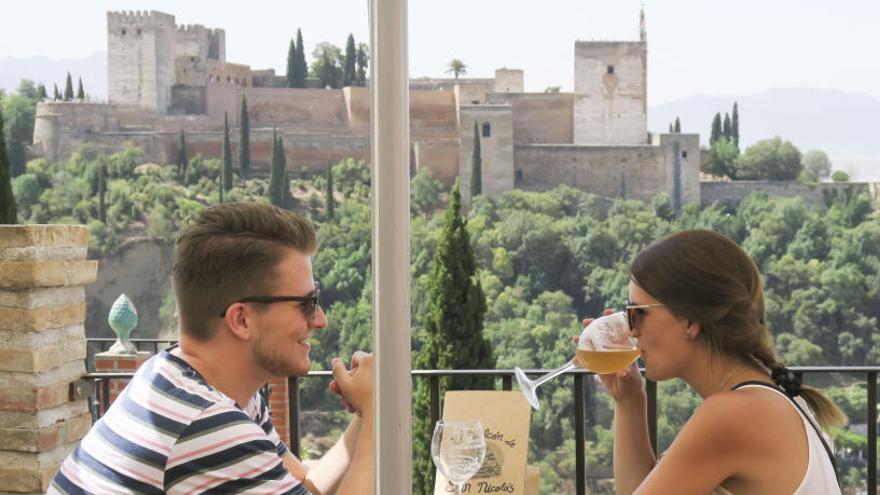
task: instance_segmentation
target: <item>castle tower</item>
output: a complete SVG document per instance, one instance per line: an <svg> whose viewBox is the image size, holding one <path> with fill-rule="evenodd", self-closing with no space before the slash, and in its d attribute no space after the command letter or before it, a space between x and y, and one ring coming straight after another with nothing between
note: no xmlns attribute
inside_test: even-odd
<svg viewBox="0 0 880 495"><path fill-rule="evenodd" d="M116 104L137 105L164 115L171 103L171 88L174 77L174 48L177 30L174 16L156 11L138 12L108 12L107 17L108 41L108 88L109 102Z"/></svg>
<svg viewBox="0 0 880 495"><path fill-rule="evenodd" d="M636 42L585 42L579 41L575 43L575 92L573 132L574 144L589 145L634 145L647 143L647 43L644 39Z"/></svg>

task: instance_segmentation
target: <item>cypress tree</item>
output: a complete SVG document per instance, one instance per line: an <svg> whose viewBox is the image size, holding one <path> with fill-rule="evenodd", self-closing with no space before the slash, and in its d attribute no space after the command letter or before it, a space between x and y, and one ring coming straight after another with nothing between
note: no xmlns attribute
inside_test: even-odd
<svg viewBox="0 0 880 495"><path fill-rule="evenodd" d="M353 35L350 33L347 39L345 54L342 87L355 85L356 77L356 64L357 54Z"/></svg>
<svg viewBox="0 0 880 495"><path fill-rule="evenodd" d="M62 99L61 93L60 93L56 82L54 85L54 89L53 100L56 101Z"/></svg>
<svg viewBox="0 0 880 495"><path fill-rule="evenodd" d="M328 164L326 182L326 215L328 220L333 220L335 213L335 201L333 195L334 188L333 187L333 181L332 164Z"/></svg>
<svg viewBox="0 0 880 495"><path fill-rule="evenodd" d="M288 83L288 87L298 87L295 85L296 71L296 63L295 58L297 49L295 43L293 39L291 39L289 46L287 61L286 77Z"/></svg>
<svg viewBox="0 0 880 495"><path fill-rule="evenodd" d="M228 118L226 113L224 113L224 128L223 149L222 153L223 157L223 179L222 183L225 190L227 191L231 190L233 182L233 165L231 147L229 135Z"/></svg>
<svg viewBox="0 0 880 495"><path fill-rule="evenodd" d="M714 116L711 126L710 145L722 137L722 124L720 112Z"/></svg>
<svg viewBox="0 0 880 495"><path fill-rule="evenodd" d="M250 152L249 150L250 134L249 117L246 97L243 95L240 110L240 125L239 148L239 164L242 177L249 171L250 163Z"/></svg>
<svg viewBox="0 0 880 495"><path fill-rule="evenodd" d="M681 132L681 125L679 117L677 116L674 123L674 128L673 128L675 133L680 134Z"/></svg>
<svg viewBox="0 0 880 495"><path fill-rule="evenodd" d="M0 109L0 224L17 224L17 208L12 187L11 179L10 161L8 156L5 142L2 109Z"/></svg>
<svg viewBox="0 0 880 495"><path fill-rule="evenodd" d="M495 363L488 340L483 337L483 318L486 311L485 297L477 276L477 266L467 230L467 222L461 213L460 182L458 178L451 191L449 206L445 213L442 231L432 263L427 290L428 309L423 318L425 325L425 340L415 359L415 369L493 369ZM428 380L417 380L414 393L413 430L413 494L433 494L433 485L430 446L433 425L430 419L430 393ZM441 399L446 389L486 389L492 387L493 379L484 377L464 376L450 378L445 382L441 382Z"/></svg>
<svg viewBox="0 0 880 495"><path fill-rule="evenodd" d="M739 147L739 124L738 105L735 101L732 112L731 131L731 136L738 149Z"/></svg>
<svg viewBox="0 0 880 495"><path fill-rule="evenodd" d="M470 188L471 200L482 193L482 184L481 151L481 147L479 130L477 121L474 121L473 140L474 141L471 160L471 181Z"/></svg>
<svg viewBox="0 0 880 495"><path fill-rule="evenodd" d="M356 85L362 87L366 86L366 73L368 62L368 58L366 50L366 45L363 43L359 43L357 53Z"/></svg>
<svg viewBox="0 0 880 495"><path fill-rule="evenodd" d="M77 94L76 98L82 102L85 98L84 90L81 77L79 77L78 80L78 85Z"/></svg>
<svg viewBox="0 0 880 495"><path fill-rule="evenodd" d="M674 134L674 127L673 123L671 123L669 124L668 133L672 134L673 132Z"/></svg>
<svg viewBox="0 0 880 495"><path fill-rule="evenodd" d="M98 198L99 202L98 207L98 216L100 221L106 223L106 163L102 160L99 165L98 172Z"/></svg>
<svg viewBox="0 0 880 495"><path fill-rule="evenodd" d="M283 208L289 209L293 207L293 203L294 199L291 193L289 171L285 168L283 173L281 194L282 198Z"/></svg>
<svg viewBox="0 0 880 495"><path fill-rule="evenodd" d="M270 165L270 181L269 188L270 202L276 206L283 207L284 198L282 185L285 175L286 166L283 148L283 143L282 138L277 135L277 130L273 128L273 140L272 153Z"/></svg>
<svg viewBox="0 0 880 495"><path fill-rule="evenodd" d="M725 112L722 129L722 134L725 139L732 140L732 134L731 119L729 114Z"/></svg>
<svg viewBox="0 0 880 495"><path fill-rule="evenodd" d="M185 136L184 132L182 129L179 134L177 156L176 162L178 169L177 168L179 182L184 183L186 171L188 163Z"/></svg>
<svg viewBox="0 0 880 495"><path fill-rule="evenodd" d="M225 185L224 174L222 170L220 170L219 177L218 176L219 185L218 189L219 195L219 203L223 203L224 201L224 189Z"/></svg>
<svg viewBox="0 0 880 495"><path fill-rule="evenodd" d="M73 101L74 95L72 81L69 71L67 74L64 93L64 101Z"/></svg>
<svg viewBox="0 0 880 495"><path fill-rule="evenodd" d="M46 88L44 84L40 83L38 86L37 91L37 97L38 101L41 101L47 98L47 92Z"/></svg>
<svg viewBox="0 0 880 495"><path fill-rule="evenodd" d="M320 75L320 81L322 89L327 87L336 88L335 67L332 63L326 51L324 51L321 58L323 70Z"/></svg>
<svg viewBox="0 0 880 495"><path fill-rule="evenodd" d="M306 84L306 79L308 72L308 66L305 57L304 46L301 31L298 27L296 41L296 47L294 65L294 83L293 87L301 88L305 88Z"/></svg>

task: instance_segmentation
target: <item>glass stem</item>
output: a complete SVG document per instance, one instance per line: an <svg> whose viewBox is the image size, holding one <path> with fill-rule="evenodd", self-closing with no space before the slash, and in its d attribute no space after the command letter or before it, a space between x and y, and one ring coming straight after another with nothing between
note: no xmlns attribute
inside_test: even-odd
<svg viewBox="0 0 880 495"><path fill-rule="evenodd" d="M538 379L534 383L534 387L536 388L545 382L554 378L559 375L568 371L575 368L573 360L566 363L558 368L554 370L549 372Z"/></svg>

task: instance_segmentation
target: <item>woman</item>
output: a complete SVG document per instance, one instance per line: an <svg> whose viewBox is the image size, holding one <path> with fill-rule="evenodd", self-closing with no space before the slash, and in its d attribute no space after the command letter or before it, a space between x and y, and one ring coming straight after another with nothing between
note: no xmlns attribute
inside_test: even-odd
<svg viewBox="0 0 880 495"><path fill-rule="evenodd" d="M601 380L615 400L614 433L614 472L618 494L761 494L840 494L830 443L819 428L845 424L845 414L817 389L802 385L782 363L773 348L764 317L765 309L761 280L756 265L736 243L722 235L709 231L695 230L673 234L646 248L634 261L630 275L628 313L649 379L659 381L680 377L705 399L660 459L656 459L649 443L644 384L636 364L616 374L602 375Z"/></svg>

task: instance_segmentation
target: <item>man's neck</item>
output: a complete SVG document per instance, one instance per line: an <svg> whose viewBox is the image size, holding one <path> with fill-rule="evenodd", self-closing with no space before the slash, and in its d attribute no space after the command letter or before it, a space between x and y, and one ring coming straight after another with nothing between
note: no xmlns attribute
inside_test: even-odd
<svg viewBox="0 0 880 495"><path fill-rule="evenodd" d="M184 360L204 377L207 383L231 398L241 407L245 407L260 388L264 385L268 378L256 375L246 355L242 355L240 348L233 349L218 339L213 339L208 342L198 342L181 335L180 345L173 353Z"/></svg>

